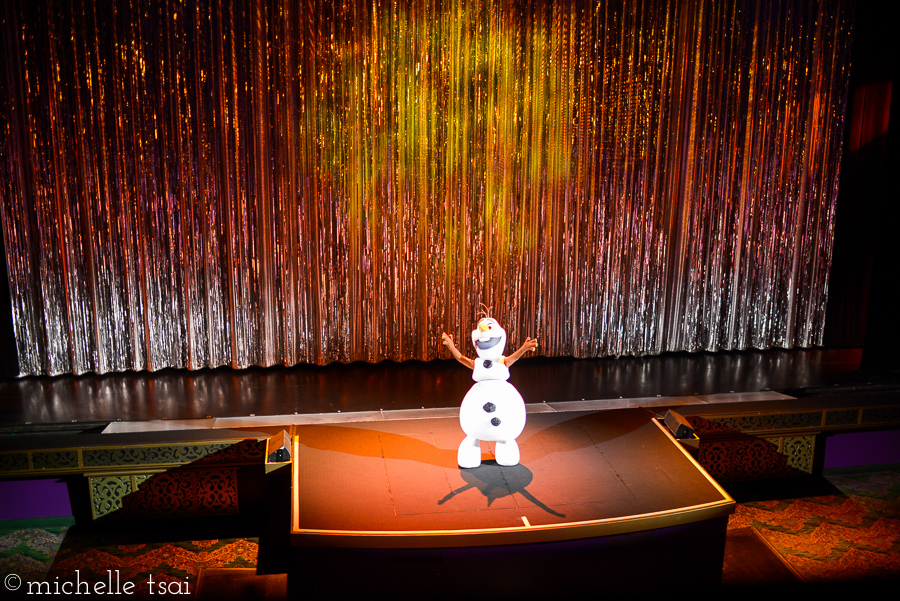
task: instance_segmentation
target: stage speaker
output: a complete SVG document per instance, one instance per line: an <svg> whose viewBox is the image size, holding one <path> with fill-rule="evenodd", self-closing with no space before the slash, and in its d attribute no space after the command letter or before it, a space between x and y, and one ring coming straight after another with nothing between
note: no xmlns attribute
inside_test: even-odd
<svg viewBox="0 0 900 601"><path fill-rule="evenodd" d="M267 463L281 463L290 461L291 457L290 453L291 445L291 440L287 431L284 430L268 440L266 449Z"/></svg>
<svg viewBox="0 0 900 601"><path fill-rule="evenodd" d="M694 430L688 421L681 415L672 410L668 410L665 415L663 420L665 424L676 439L684 439L693 438Z"/></svg>

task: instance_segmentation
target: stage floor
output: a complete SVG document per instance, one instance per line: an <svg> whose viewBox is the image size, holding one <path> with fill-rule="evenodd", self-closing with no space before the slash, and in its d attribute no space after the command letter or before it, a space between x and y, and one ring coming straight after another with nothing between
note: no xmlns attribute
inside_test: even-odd
<svg viewBox="0 0 900 601"><path fill-rule="evenodd" d="M36 431L92 429L104 424L183 421L202 428L210 421L271 416L316 415L333 422L346 413L414 412L424 410L455 412L471 384L471 372L453 360L444 361L285 367L188 371L184 370L98 375L17 378L0 380L0 432L20 434ZM519 389L530 408L554 404L604 401L603 407L630 406L635 398L644 406L661 397L706 397L770 391L792 394L793 389L853 385L872 380L859 374L860 349L797 349L706 353L668 353L660 356L592 359L523 358L514 368L510 381Z"/></svg>
<svg viewBox="0 0 900 601"><path fill-rule="evenodd" d="M733 511L734 502L646 410L634 408L596 412L532 413L519 440L522 457L519 466L501 467L492 460L493 443L483 443L483 465L473 469L460 469L456 463L456 450L462 436L457 418L447 418L298 426L294 430L292 505L292 538L296 545L375 548L463 547L562 541L646 531L725 517Z"/></svg>

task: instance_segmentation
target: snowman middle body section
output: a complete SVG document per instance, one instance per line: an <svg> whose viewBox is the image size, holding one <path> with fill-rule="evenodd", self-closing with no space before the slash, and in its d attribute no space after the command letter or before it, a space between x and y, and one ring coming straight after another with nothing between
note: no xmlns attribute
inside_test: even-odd
<svg viewBox="0 0 900 601"><path fill-rule="evenodd" d="M464 447L479 447L479 441L496 441L508 449L496 448L497 463L511 465L518 463L518 450L515 440L523 431L526 420L525 404L517 389L507 381L510 373L503 360L507 333L492 319L480 321L478 329L472 332L472 339L478 358L474 360L472 377L475 382L462 401L459 417L461 428L468 437L461 446L460 460L466 454ZM471 465L476 462L473 457L467 461L462 459L461 464ZM477 460L480 464L480 449Z"/></svg>

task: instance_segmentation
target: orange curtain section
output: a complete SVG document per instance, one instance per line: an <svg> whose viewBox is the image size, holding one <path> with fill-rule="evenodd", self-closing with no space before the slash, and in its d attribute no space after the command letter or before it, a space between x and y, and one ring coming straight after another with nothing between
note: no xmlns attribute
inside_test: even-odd
<svg viewBox="0 0 900 601"><path fill-rule="evenodd" d="M483 302L510 333L510 348L532 335L547 356L597 357L705 350L806 346L821 343L847 90L852 13L842 1L689 1L313 0L115 0L18 0L3 3L0 99L0 195L17 347L22 375L414 359L443 358L442 329L465 341Z"/></svg>

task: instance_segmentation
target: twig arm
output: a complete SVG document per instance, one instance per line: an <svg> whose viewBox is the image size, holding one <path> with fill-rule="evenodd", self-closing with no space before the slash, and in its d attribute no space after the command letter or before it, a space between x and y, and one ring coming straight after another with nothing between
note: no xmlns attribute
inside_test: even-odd
<svg viewBox="0 0 900 601"><path fill-rule="evenodd" d="M527 352L533 351L537 346L537 339L533 339L527 336L525 343L511 355L507 356L503 359L504 364L509 367L518 360L521 356Z"/></svg>
<svg viewBox="0 0 900 601"><path fill-rule="evenodd" d="M456 360L470 369L474 369L474 361L471 359L462 355L455 345L452 336L446 333L442 333L442 343L445 345Z"/></svg>

